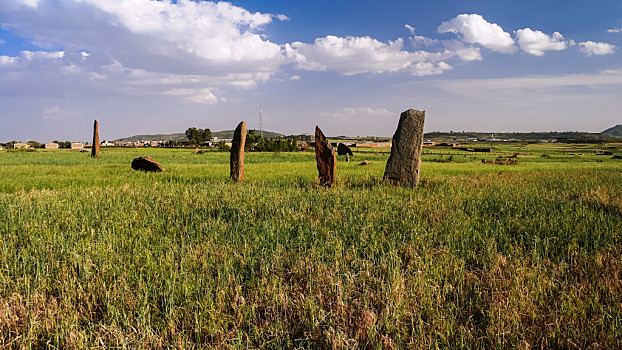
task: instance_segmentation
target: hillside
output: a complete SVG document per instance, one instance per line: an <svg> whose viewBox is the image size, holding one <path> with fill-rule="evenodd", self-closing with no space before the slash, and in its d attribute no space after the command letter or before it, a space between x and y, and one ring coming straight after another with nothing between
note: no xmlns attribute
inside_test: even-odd
<svg viewBox="0 0 622 350"><path fill-rule="evenodd" d="M609 128L601 133L609 136L617 138L622 138L622 124Z"/></svg>
<svg viewBox="0 0 622 350"><path fill-rule="evenodd" d="M132 142L137 141L165 141L169 140L176 141L188 141L184 133L176 133L172 134L150 134L136 135L128 137L124 137L114 141L128 141ZM216 138L223 139L229 139L233 138L234 130L224 130L212 132L212 136ZM265 138L278 138L283 136L282 134L268 131L263 132Z"/></svg>

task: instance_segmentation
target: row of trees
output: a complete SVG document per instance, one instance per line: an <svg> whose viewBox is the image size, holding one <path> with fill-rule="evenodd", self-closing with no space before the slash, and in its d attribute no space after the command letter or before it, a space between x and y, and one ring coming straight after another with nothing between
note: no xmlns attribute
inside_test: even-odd
<svg viewBox="0 0 622 350"><path fill-rule="evenodd" d="M251 151L266 152L288 152L299 151L295 140L291 139L265 139L260 136L262 135L257 135L255 130L250 130L247 134L245 146L245 150Z"/></svg>
<svg viewBox="0 0 622 350"><path fill-rule="evenodd" d="M200 129L193 127L186 129L185 134L191 145L199 145L203 143L212 139L212 131L208 128L204 129Z"/></svg>

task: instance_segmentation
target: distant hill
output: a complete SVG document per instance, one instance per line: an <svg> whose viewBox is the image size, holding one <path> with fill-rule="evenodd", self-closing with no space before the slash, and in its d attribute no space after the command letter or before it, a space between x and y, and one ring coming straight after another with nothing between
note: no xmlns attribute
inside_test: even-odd
<svg viewBox="0 0 622 350"><path fill-rule="evenodd" d="M220 131L212 132L212 137L216 137L220 139L231 139L233 138L234 130L222 130L224 131ZM279 133L267 131L263 130L263 137L268 139L284 137L284 135ZM260 134L259 130L255 130L255 134ZM250 129L247 131L253 130L255 129Z"/></svg>
<svg viewBox="0 0 622 350"><path fill-rule="evenodd" d="M184 133L176 133L172 134L152 134L136 135L128 137L121 138L114 141L128 141L132 142L137 141L165 141L169 140L176 141L188 141ZM212 132L212 136L216 138L223 139L232 139L233 137L234 130L224 130L222 131L218 131ZM264 138L277 138L285 136L275 132L263 131ZM256 131L256 134L259 134L259 131Z"/></svg>
<svg viewBox="0 0 622 350"><path fill-rule="evenodd" d="M618 138L622 138L622 125L617 125L615 126L610 128L602 132L602 134L609 135L607 136Z"/></svg>

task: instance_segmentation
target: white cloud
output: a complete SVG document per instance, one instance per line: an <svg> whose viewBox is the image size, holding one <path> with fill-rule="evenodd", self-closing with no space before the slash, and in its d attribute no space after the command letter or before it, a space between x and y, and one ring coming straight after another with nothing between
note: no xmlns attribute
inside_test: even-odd
<svg viewBox="0 0 622 350"><path fill-rule="evenodd" d="M43 110L41 119L45 121L64 121L80 119L85 116L83 112L75 110L68 108L64 108L57 106L51 106L53 107L48 107Z"/></svg>
<svg viewBox="0 0 622 350"><path fill-rule="evenodd" d="M4 44L7 42L5 40L1 39L0 40L0 44Z"/></svg>
<svg viewBox="0 0 622 350"><path fill-rule="evenodd" d="M283 21L288 21L290 20L289 17L283 14L277 14L276 16L278 20Z"/></svg>
<svg viewBox="0 0 622 350"><path fill-rule="evenodd" d="M456 53L459 58L465 61L483 60L479 48L465 45L465 44L457 40L449 40L447 41L443 41L443 45L450 50Z"/></svg>
<svg viewBox="0 0 622 350"><path fill-rule="evenodd" d="M557 51L566 49L568 47L568 43L559 32L554 32L552 36L550 36L540 31L530 29L530 28L517 30L516 35L517 43L522 50L530 54L538 56L542 56L545 51Z"/></svg>
<svg viewBox="0 0 622 350"><path fill-rule="evenodd" d="M421 51L411 52L403 50L403 38L384 43L370 37L344 37L329 36L314 40L314 44L309 44L298 42L286 45L286 54L295 63L298 69L321 71L331 70L343 75L352 75L366 73L383 73L407 70L414 76L420 76L438 74L453 68L442 60L457 56L455 52L446 50L441 52L431 52Z"/></svg>
<svg viewBox="0 0 622 350"><path fill-rule="evenodd" d="M622 32L622 28L611 28L613 29L608 29L607 32L612 33L620 33Z"/></svg>
<svg viewBox="0 0 622 350"><path fill-rule="evenodd" d="M297 64L298 69L315 70L333 70L345 75L351 75L370 72L374 73L395 72L406 68L410 66L414 58L411 53L402 50L403 46L403 38L395 41L390 41L386 44L370 37L339 37L330 35L315 40L314 44L295 42L288 46L287 52Z"/></svg>
<svg viewBox="0 0 622 350"><path fill-rule="evenodd" d="M43 51L22 51L21 56L25 59L29 61L40 59L52 59L63 58L64 56L64 51L49 52Z"/></svg>
<svg viewBox="0 0 622 350"><path fill-rule="evenodd" d="M441 74L445 71L452 70L453 68L452 66L442 61L437 63L425 62L419 62L413 65L411 72L412 75L417 76L438 75Z"/></svg>
<svg viewBox="0 0 622 350"><path fill-rule="evenodd" d="M0 56L0 66L7 66L15 64L17 62L18 58L4 55L2 56Z"/></svg>
<svg viewBox="0 0 622 350"><path fill-rule="evenodd" d="M415 28L409 25L410 24L405 24L405 28L407 28L411 34L411 35L415 35Z"/></svg>
<svg viewBox="0 0 622 350"><path fill-rule="evenodd" d="M588 56L595 55L602 55L613 54L615 50L616 46L614 45L602 42L597 42L588 41L579 43L580 49L581 53L582 52Z"/></svg>
<svg viewBox="0 0 622 350"><path fill-rule="evenodd" d="M481 15L475 14L461 14L447 22L443 22L437 29L439 33L447 33L449 32L460 35L461 39L468 43L481 45L492 50L504 53L513 53L516 49L514 42L509 33L505 32L498 24L487 22Z"/></svg>
<svg viewBox="0 0 622 350"><path fill-rule="evenodd" d="M300 75L294 75L290 77L290 80L299 80L301 79Z"/></svg>

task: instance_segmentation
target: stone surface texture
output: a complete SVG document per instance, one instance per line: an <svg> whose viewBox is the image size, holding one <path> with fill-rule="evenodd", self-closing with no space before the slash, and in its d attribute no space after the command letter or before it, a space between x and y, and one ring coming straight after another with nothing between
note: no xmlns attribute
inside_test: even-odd
<svg viewBox="0 0 622 350"><path fill-rule="evenodd" d="M149 172L161 172L165 170L160 165L155 159L148 157L140 157L134 159L131 164L132 169L137 170Z"/></svg>
<svg viewBox="0 0 622 350"><path fill-rule="evenodd" d="M409 109L401 114L397 129L393 136L392 143L391 154L387 162L383 180L398 184L403 184L413 186L417 186L419 179L419 171L421 164L421 157L423 140L424 128L425 111L420 111Z"/></svg>
<svg viewBox="0 0 622 350"><path fill-rule="evenodd" d="M315 153L320 182L324 186L333 186L335 179L336 163L337 161L335 152L332 146L327 139L318 126L316 126L315 133Z"/></svg>
<svg viewBox="0 0 622 350"><path fill-rule="evenodd" d="M230 176L231 180L236 181L243 181L244 175L243 165L244 161L244 153L245 143L247 132L247 127L244 121L241 121L235 129L230 152Z"/></svg>
<svg viewBox="0 0 622 350"><path fill-rule="evenodd" d="M98 123L96 119L94 122L93 140L91 154L92 157L98 157L100 148L99 136L98 127Z"/></svg>

